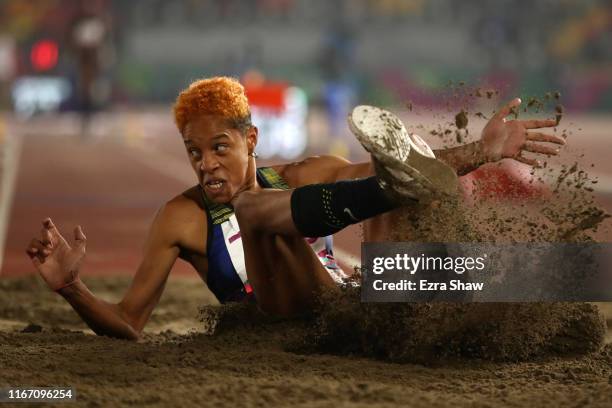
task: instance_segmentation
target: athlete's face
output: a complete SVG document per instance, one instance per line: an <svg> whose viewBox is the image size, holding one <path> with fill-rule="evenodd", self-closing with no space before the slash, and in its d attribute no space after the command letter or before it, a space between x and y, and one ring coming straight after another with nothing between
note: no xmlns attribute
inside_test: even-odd
<svg viewBox="0 0 612 408"><path fill-rule="evenodd" d="M221 117L213 115L202 115L188 122L183 131L183 139L192 166L197 175L199 182L210 199L218 203L228 203L237 193L254 187L256 182L255 161L250 155L254 150L257 140L257 127L252 127L244 133L237 129L231 128L227 121Z"/></svg>

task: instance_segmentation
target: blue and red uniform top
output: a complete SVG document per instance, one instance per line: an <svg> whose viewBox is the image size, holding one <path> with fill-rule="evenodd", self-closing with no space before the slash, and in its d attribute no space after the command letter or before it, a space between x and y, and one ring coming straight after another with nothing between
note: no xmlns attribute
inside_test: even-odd
<svg viewBox="0 0 612 408"><path fill-rule="evenodd" d="M253 296L252 289L249 283L245 265L245 259L239 227L233 208L229 205L214 203L207 198L203 190L202 191L208 219L207 255L208 261L207 283L209 288L221 303L244 301ZM305 238L317 255L322 264L334 280L340 283L346 276L336 263L333 255L332 236ZM273 169L269 167L257 168L257 179L262 188L286 189L290 188L283 178Z"/></svg>

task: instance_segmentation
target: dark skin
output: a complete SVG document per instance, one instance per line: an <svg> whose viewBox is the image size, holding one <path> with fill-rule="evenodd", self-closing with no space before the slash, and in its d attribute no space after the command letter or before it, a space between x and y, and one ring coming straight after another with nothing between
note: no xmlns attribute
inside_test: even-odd
<svg viewBox="0 0 612 408"><path fill-rule="evenodd" d="M233 205L241 228L248 278L252 285L260 308L270 314L291 315L308 311L312 305L315 293L324 287L334 287L334 283L292 223L289 203L291 191L263 189L256 181L256 161L251 155L257 143L258 133L256 126L243 130L233 129L222 117L203 115L189 122L182 134L184 143L199 184L170 200L158 211L146 239L143 259L124 298L117 304L107 302L95 296L79 278L79 269L85 254L86 238L80 226L74 229L74 243L70 245L49 218L44 220L40 238L33 238L26 250L34 265L48 285L66 299L95 333L119 338L138 339L144 327L163 292L170 271L177 258L182 258L191 264L205 281L208 270L206 248L207 220L199 189L203 187L210 199ZM505 116L521 101L514 100L502 109L485 127L481 141L446 151L439 151L435 154L462 174L484 163L507 157L523 161L532 160L521 157L523 150L552 155L558 150L535 142L565 143L562 138L528 130L543 127L553 127L557 121L506 121ZM371 162L354 164L335 156L316 156L297 162L273 167L292 188L310 184L365 177L374 174ZM396 218L391 212L365 221L364 236L365 241L384 240Z"/></svg>

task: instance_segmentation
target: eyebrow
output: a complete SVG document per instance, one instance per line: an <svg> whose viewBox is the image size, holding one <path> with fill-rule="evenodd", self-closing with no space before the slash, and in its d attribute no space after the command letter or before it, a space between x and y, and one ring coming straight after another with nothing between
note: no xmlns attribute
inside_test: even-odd
<svg viewBox="0 0 612 408"><path fill-rule="evenodd" d="M226 137L224 138L230 139L229 135L226 133L221 133L212 137L211 141L212 140L220 139ZM194 142L188 138L183 138L184 144L193 144Z"/></svg>
<svg viewBox="0 0 612 408"><path fill-rule="evenodd" d="M229 139L229 135L226 133L221 133L216 135L211 139L213 140L220 139L224 137Z"/></svg>

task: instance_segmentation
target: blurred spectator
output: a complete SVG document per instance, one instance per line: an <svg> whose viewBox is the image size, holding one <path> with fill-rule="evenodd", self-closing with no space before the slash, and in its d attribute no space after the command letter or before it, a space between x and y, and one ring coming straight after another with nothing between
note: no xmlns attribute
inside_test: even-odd
<svg viewBox="0 0 612 408"><path fill-rule="evenodd" d="M331 24L324 39L320 59L320 66L325 83L323 95L328 116L331 140L330 145L330 153L346 156L348 152L343 136L346 132L346 118L351 108L357 100L355 81L355 33L348 23L342 19L338 19Z"/></svg>
<svg viewBox="0 0 612 408"><path fill-rule="evenodd" d="M77 70L76 99L78 108L82 118L82 136L87 138L90 118L91 114L99 107L109 92L108 83L105 83L101 75L109 58L108 49L110 38L110 17L106 11L104 1L99 0L95 1L82 1L78 10L71 24L69 33L71 46L75 59Z"/></svg>

